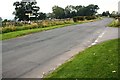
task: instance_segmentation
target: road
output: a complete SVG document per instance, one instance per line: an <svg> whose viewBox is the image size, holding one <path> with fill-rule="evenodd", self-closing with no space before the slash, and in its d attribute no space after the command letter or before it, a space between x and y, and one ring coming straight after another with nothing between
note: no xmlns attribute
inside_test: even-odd
<svg viewBox="0 0 120 80"><path fill-rule="evenodd" d="M41 32L32 34L25 36L8 40L3 41L2 44L2 66L3 78L18 78L22 77L22 78L26 77L29 78L33 77L30 75L38 75L42 72L43 68L48 66L49 67L47 64L51 64L48 62L61 55L63 55L67 52L74 49L78 46L89 46L102 32L105 28L106 25L112 21L112 19L108 18L104 18L103 20L99 20L95 22L91 22L82 24L75 25L62 28L55 29ZM41 69L38 74L31 72L34 71L36 69ZM88 43L89 41L89 44L85 44Z"/></svg>

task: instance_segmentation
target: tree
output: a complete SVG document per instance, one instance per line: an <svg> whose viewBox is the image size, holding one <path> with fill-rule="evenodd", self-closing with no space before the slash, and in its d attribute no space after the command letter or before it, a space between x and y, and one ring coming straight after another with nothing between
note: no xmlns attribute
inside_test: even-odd
<svg viewBox="0 0 120 80"><path fill-rule="evenodd" d="M71 10L69 8L69 6L65 7L65 17L67 18L71 18L71 14L70 16Z"/></svg>
<svg viewBox="0 0 120 80"><path fill-rule="evenodd" d="M95 5L91 4L87 6L80 6L82 5L74 6L70 5L65 8L65 14L67 18L69 18L77 16L92 16L96 14L98 9L99 9L98 5Z"/></svg>
<svg viewBox="0 0 120 80"><path fill-rule="evenodd" d="M46 13L44 13L40 12L38 18L38 20L41 20L46 19Z"/></svg>
<svg viewBox="0 0 120 80"><path fill-rule="evenodd" d="M35 16L35 18L36 20L38 16L38 12L40 8L38 6L34 6L38 3L36 2L17 2L19 1L15 2L14 1L13 6L15 6L15 11L12 13L15 15L15 19L18 19L19 21L23 20L22 21L28 20L26 21L30 20L30 16Z"/></svg>
<svg viewBox="0 0 120 80"><path fill-rule="evenodd" d="M71 18L76 15L75 11L75 7L71 5L67 5L69 6L66 6L64 10L65 12L65 17L67 18Z"/></svg>
<svg viewBox="0 0 120 80"><path fill-rule="evenodd" d="M80 6L75 6L76 11L76 15L79 16L83 16L84 14L84 6L78 5Z"/></svg>
<svg viewBox="0 0 120 80"><path fill-rule="evenodd" d="M110 15L109 11L105 11L107 12L103 12L102 15L103 16L110 16Z"/></svg>
<svg viewBox="0 0 120 80"><path fill-rule="evenodd" d="M8 19L4 19L3 23L4 22L8 22Z"/></svg>
<svg viewBox="0 0 120 80"><path fill-rule="evenodd" d="M104 12L103 11L102 16L107 16L106 12Z"/></svg>
<svg viewBox="0 0 120 80"><path fill-rule="evenodd" d="M109 16L110 16L110 15L109 11L106 11L106 15Z"/></svg>
<svg viewBox="0 0 120 80"><path fill-rule="evenodd" d="M98 5L91 4L87 6L84 8L84 16L92 16L96 14L98 9L99 9Z"/></svg>
<svg viewBox="0 0 120 80"><path fill-rule="evenodd" d="M58 6L54 6L53 8L52 6L52 10L55 18L60 19L65 18L65 14L64 9Z"/></svg>
<svg viewBox="0 0 120 80"><path fill-rule="evenodd" d="M0 16L0 28L2 25L2 18Z"/></svg>
<svg viewBox="0 0 120 80"><path fill-rule="evenodd" d="M52 19L54 18L54 14L52 13L47 13L46 16L47 18Z"/></svg>
<svg viewBox="0 0 120 80"><path fill-rule="evenodd" d="M114 11L111 11L113 12L109 15L112 17L117 18L115 17L120 17L120 14L118 12Z"/></svg>

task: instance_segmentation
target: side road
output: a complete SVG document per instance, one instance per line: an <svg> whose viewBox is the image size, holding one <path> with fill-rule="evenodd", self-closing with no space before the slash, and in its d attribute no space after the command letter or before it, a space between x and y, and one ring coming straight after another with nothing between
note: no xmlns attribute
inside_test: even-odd
<svg viewBox="0 0 120 80"><path fill-rule="evenodd" d="M98 41L98 42L102 42L110 39L120 38L119 34L118 36L120 28L107 27L106 28L103 33L99 36Z"/></svg>

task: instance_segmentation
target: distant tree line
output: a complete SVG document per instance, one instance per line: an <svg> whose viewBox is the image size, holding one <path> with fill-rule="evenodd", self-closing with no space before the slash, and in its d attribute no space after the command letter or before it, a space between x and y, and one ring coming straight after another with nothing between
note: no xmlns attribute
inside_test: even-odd
<svg viewBox="0 0 120 80"><path fill-rule="evenodd" d="M76 16L92 16L96 14L98 9L99 9L98 5L91 4L87 6L80 6L82 5L77 6L69 5L65 7L65 9L61 7L57 6L52 7L52 11L54 11L52 13L54 18L60 19L65 18L72 18Z"/></svg>
<svg viewBox="0 0 120 80"><path fill-rule="evenodd" d="M15 2L14 1L13 6L15 6L15 11L13 13L15 16L15 20L21 21L36 20L42 20L48 18L64 19L65 18L72 18L76 16L91 16L96 14L98 9L99 9L98 5L91 4L87 6L83 6L79 5L77 6L69 5L64 8L57 6L53 6L52 9L52 13L46 13L48 14L39 11L40 9L40 7L36 6L37 2L17 2L19 1Z"/></svg>
<svg viewBox="0 0 120 80"><path fill-rule="evenodd" d="M114 11L110 13L109 11L104 11L101 15L101 16L110 17L116 18L120 17L120 14L118 12Z"/></svg>

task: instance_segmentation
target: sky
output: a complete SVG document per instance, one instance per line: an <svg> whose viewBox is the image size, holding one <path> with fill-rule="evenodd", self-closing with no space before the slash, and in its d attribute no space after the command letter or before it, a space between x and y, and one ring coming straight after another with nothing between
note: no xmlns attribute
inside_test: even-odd
<svg viewBox="0 0 120 80"><path fill-rule="evenodd" d="M73 6L81 5L88 6L86 5L93 4L98 5L100 9L99 8L98 13L102 13L104 11L110 11L110 12L114 11L118 11L118 3L120 0L36 0L37 2L37 6L41 7L40 8L40 12L42 12L47 13L52 12L52 7L55 5L57 5L63 8L64 8L68 5L75 5ZM22 1L20 0L1 0L0 3L0 17L2 17L2 19L13 19L14 17L15 16L11 14L13 13L15 6L14 8L13 3L17 1Z"/></svg>

